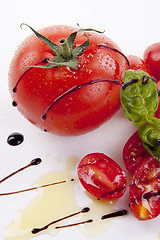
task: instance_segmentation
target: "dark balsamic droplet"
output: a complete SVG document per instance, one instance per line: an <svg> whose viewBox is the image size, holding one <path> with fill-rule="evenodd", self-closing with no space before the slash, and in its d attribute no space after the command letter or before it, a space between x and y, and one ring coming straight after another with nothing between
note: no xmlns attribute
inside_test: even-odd
<svg viewBox="0 0 160 240"><path fill-rule="evenodd" d="M147 76L143 76L142 81L142 82L143 85L147 84L147 83L149 79L149 77Z"/></svg>
<svg viewBox="0 0 160 240"><path fill-rule="evenodd" d="M83 208L81 212L84 213L91 211L90 210L90 208L88 207L84 207L86 208Z"/></svg>
<svg viewBox="0 0 160 240"><path fill-rule="evenodd" d="M32 160L30 164L33 165L37 165L41 163L43 161L39 158L36 158Z"/></svg>
<svg viewBox="0 0 160 240"><path fill-rule="evenodd" d="M17 107L17 103L14 101L13 100L12 105L13 107Z"/></svg>
<svg viewBox="0 0 160 240"><path fill-rule="evenodd" d="M21 133L15 132L11 134L10 134L7 139L7 143L12 146L16 146L20 144L24 141L24 137Z"/></svg>
<svg viewBox="0 0 160 240"><path fill-rule="evenodd" d="M42 120L46 120L46 114L45 114L43 115L42 116Z"/></svg>

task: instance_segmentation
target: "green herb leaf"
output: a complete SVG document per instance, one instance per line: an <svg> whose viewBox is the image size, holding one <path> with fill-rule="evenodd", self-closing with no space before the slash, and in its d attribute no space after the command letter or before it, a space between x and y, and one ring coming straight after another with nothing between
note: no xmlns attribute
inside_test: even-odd
<svg viewBox="0 0 160 240"><path fill-rule="evenodd" d="M137 126L141 126L143 124L147 122L146 118L152 117L154 116L158 106L158 96L156 83L154 81L150 76L150 75L143 71L127 70L124 76L120 94L121 102L126 117L131 121L133 121L133 124Z"/></svg>
<svg viewBox="0 0 160 240"><path fill-rule="evenodd" d="M154 117L151 117L148 122L140 127L138 131L139 133L139 135L142 140L144 146L151 154L152 155L160 161L160 119L158 119Z"/></svg>

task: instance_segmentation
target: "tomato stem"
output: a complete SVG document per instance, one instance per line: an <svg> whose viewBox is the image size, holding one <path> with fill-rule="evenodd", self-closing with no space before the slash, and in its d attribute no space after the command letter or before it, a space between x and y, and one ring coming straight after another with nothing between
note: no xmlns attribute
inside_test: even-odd
<svg viewBox="0 0 160 240"><path fill-rule="evenodd" d="M60 42L60 46L61 44L62 51L61 55L66 59L70 59L72 57L71 50L69 46L69 44L67 40L65 39L61 39Z"/></svg>
<svg viewBox="0 0 160 240"><path fill-rule="evenodd" d="M45 65L41 66L32 66L30 67L46 68L46 69L59 66L65 66L73 68L71 69L76 69L79 65L76 57L83 53L85 49L89 46L90 42L90 39L86 31L94 31L98 33L102 33L98 31L93 29L80 29L70 34L68 38L66 39L61 39L60 41L60 45L62 46L59 46L38 32L34 30L31 26L28 25L23 23L21 26L24 25L28 26L37 37L43 42L54 52L55 56L55 57L52 61ZM75 48L73 48L74 46L74 42L78 32L79 32L82 31L86 34L87 40L79 46Z"/></svg>

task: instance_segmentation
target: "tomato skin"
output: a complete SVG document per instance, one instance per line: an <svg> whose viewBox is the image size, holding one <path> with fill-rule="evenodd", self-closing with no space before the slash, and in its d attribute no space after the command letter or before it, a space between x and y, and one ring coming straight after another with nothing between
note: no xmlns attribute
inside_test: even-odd
<svg viewBox="0 0 160 240"><path fill-rule="evenodd" d="M128 139L128 140L125 145L123 149L123 160L126 168L129 172L133 174L137 168L140 163L145 159L151 155L143 145L141 138L139 137L138 130Z"/></svg>
<svg viewBox="0 0 160 240"><path fill-rule="evenodd" d="M157 90L159 94L158 95L159 102L157 110L155 114L156 119L157 118L160 118L160 81L158 81L156 82L157 86Z"/></svg>
<svg viewBox="0 0 160 240"><path fill-rule="evenodd" d="M130 186L129 195L130 206L133 213L138 220L147 220L152 219L156 217L160 214L160 162L159 162L153 157L148 157L138 166L133 177L133 178L132 182Z"/></svg>
<svg viewBox="0 0 160 240"><path fill-rule="evenodd" d="M116 79L121 83L125 71L128 67L126 60L120 54L105 48L99 48L97 44L105 44L120 50L118 46L110 39L104 35L93 32L89 32L90 40L90 45L81 55L77 57L80 66L76 69L72 69L64 66L49 69L31 68L27 71L27 66L32 66L40 62L45 58L53 59L55 54L41 41L34 35L31 36L24 40L17 50L10 65L9 74L9 87L12 98L17 104L17 108L22 114L26 118L35 125L43 130L61 135L79 135L95 129L108 119L119 109L120 105L119 92L120 94L120 85L109 82L94 83L96 84L86 86L66 96L62 99L48 112L46 120L42 120L42 116L55 99L76 85L80 85L95 79ZM67 26L52 26L43 29L39 32L44 35L58 45L61 38L66 38L77 29ZM84 33L78 32L75 42L75 47L86 41L86 37ZM20 78L16 93L13 93L13 89Z"/></svg>
<svg viewBox="0 0 160 240"><path fill-rule="evenodd" d="M146 62L149 67L151 74L151 76L155 78L156 81L159 81L160 79L160 42L156 42L158 43L155 43L147 47L148 48L144 51L144 55L143 58L145 62Z"/></svg>
<svg viewBox="0 0 160 240"><path fill-rule="evenodd" d="M146 62L137 56L135 55L128 55L127 58L129 62L130 66L130 69L143 71L148 73L149 75L150 73L150 71L148 65L145 63Z"/></svg>
<svg viewBox="0 0 160 240"><path fill-rule="evenodd" d="M96 197L100 199L111 200L119 199L124 193L126 189L126 183L127 185L126 177L124 172L118 164L113 160L104 154L102 153L91 153L87 155L86 155L80 162L78 166L78 176L81 183L86 190L91 194Z"/></svg>

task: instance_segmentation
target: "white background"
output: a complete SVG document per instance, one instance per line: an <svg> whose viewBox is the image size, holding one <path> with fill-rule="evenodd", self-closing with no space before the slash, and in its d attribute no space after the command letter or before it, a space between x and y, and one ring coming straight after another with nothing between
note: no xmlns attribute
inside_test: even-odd
<svg viewBox="0 0 160 240"><path fill-rule="evenodd" d="M44 163L37 172L34 171L32 177L25 175L22 180L17 176L14 181L10 180L5 184L1 185L1 191L16 188L19 180L24 188L30 185L40 175L52 168L54 169L54 158L59 157L65 159L72 154L77 155L79 159L89 152L104 152L113 158L123 166L122 159L122 149L124 144L135 129L123 116L121 109L112 119L96 130L83 136L64 138L44 133L27 122L11 104L12 101L8 92L8 70L11 59L17 47L31 32L28 28L20 28L20 23L27 23L37 30L50 25L61 24L75 26L78 22L82 28L94 28L102 31L105 30L105 34L115 41L126 55L133 54L143 58L143 53L146 47L151 44L160 41L160 0L136 0L132 1L124 0L103 0L93 1L88 0L74 1L70 0L66 1L46 0L29 0L25 1L15 0L14 1L4 0L0 7L0 83L0 179L27 163L35 157L43 157ZM124 219L117 222L107 231L105 235L94 239L107 239L114 240L121 239L126 240L130 239L143 240L157 240L160 232L159 227L159 218L146 222L140 222L130 215ZM4 240L3 233L4 229L11 220L13 215L20 203L18 201L22 198L16 197L13 201L9 198L0 198L0 239ZM8 135L15 131L22 132L25 137L25 142L20 146L16 148L11 147L5 142ZM67 231L68 237L78 237L74 235L74 231ZM54 238L57 240L64 238L63 234L59 234ZM46 236L44 240L51 240L50 236ZM36 236L34 239L40 240L42 237ZM84 235L83 239L88 239Z"/></svg>

